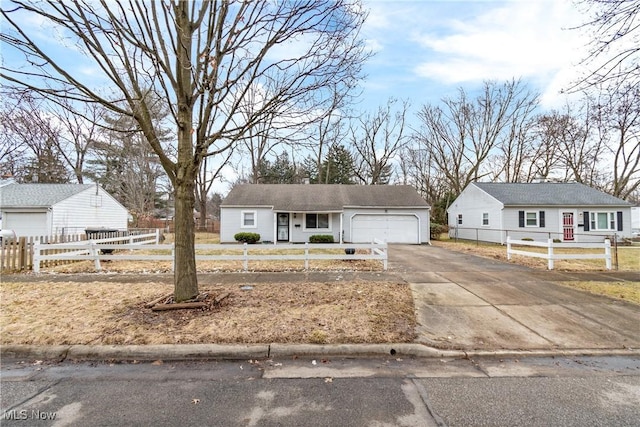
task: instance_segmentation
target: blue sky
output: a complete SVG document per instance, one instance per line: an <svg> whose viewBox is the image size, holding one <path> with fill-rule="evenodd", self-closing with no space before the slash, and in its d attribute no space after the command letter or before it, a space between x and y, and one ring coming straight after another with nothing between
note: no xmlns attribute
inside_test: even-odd
<svg viewBox="0 0 640 427"><path fill-rule="evenodd" d="M571 0L512 0L500 1L478 0L362 0L370 15L362 30L362 36L375 55L365 64L364 71L368 76L362 84L362 100L354 109L362 111L372 111L385 104L390 97L409 100L411 104L409 123L415 122L415 114L423 104L438 105L443 97L456 98L460 87L471 93L480 88L484 80L506 81L513 78L520 79L533 91L541 93L541 109L561 108L567 99L558 93L577 78L580 69L577 65L586 54L586 39L579 30L567 30L585 21L586 17L580 14ZM47 38L52 48L73 52L73 45L60 46L58 37L53 38L35 17L25 19L24 24L39 27L38 37ZM88 79L95 79L94 64L79 62L75 67ZM5 50L3 60L21 60ZM71 54L68 61L78 61L77 57Z"/></svg>
<svg viewBox="0 0 640 427"><path fill-rule="evenodd" d="M444 97L455 97L460 86L471 92L486 80L502 81L521 78L533 90L541 93L541 107L545 109L563 106L565 99L558 92L578 76L578 63L586 54L586 40L578 30L567 30L585 20L570 0L453 1L449 0L364 0L365 7L371 12L362 32L369 46L376 54L365 67L368 77L364 84L363 102L361 108L375 108L391 96L410 100L415 111L424 103L437 104Z"/></svg>

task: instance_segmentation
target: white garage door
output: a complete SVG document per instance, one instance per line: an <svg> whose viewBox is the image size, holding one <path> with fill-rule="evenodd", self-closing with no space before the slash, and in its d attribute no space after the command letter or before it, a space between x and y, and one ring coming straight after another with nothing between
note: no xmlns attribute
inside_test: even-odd
<svg viewBox="0 0 640 427"><path fill-rule="evenodd" d="M47 227L47 213L31 212L8 212L4 214L3 221L3 228L14 230L18 237L41 236L49 235L50 234Z"/></svg>
<svg viewBox="0 0 640 427"><path fill-rule="evenodd" d="M367 243L372 242L374 238L383 241L390 243L404 243L415 244L419 243L419 234L418 217L411 215L386 215L382 214L374 215L366 215L362 214L353 216L352 225L352 242L357 243Z"/></svg>

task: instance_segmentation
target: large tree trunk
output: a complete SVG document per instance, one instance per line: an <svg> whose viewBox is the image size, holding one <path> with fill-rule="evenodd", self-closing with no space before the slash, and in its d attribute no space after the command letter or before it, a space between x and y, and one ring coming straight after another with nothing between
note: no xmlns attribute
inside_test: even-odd
<svg viewBox="0 0 640 427"><path fill-rule="evenodd" d="M178 303L198 296L198 288L195 255L195 225L193 216L195 204L195 187L199 165L194 156L194 145L192 137L193 127L193 107L191 65L191 55L193 28L189 20L190 13L189 8L190 2L182 1L175 4L176 22L179 29L177 33L176 66L176 73L178 85L177 98L178 149L175 179L175 245L174 298Z"/></svg>
<svg viewBox="0 0 640 427"><path fill-rule="evenodd" d="M174 295L176 302L180 302L193 298L198 295L198 288L194 246L195 240L193 211L195 203L194 188L193 180L185 179L176 181L175 194L175 250Z"/></svg>

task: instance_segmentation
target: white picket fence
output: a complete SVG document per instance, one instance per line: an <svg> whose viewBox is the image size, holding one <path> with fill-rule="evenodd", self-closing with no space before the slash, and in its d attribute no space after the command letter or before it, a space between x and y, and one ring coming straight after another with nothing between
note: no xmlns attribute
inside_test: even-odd
<svg viewBox="0 0 640 427"><path fill-rule="evenodd" d="M33 250L33 271L39 274L41 262L56 260L78 260L91 259L96 260L96 265L99 271L99 257L116 250L135 248L140 250L141 246L147 247L153 244L158 244L160 240L160 230L158 229L153 233L141 234L88 240L75 242L59 243L50 244L46 243L35 243Z"/></svg>
<svg viewBox="0 0 640 427"><path fill-rule="evenodd" d="M507 259L511 260L512 255L518 255L548 259L548 270L554 269L554 260L573 259L605 259L606 269L610 270L612 267L611 244L610 239L605 239L603 243L569 243L565 242L559 243L555 243L552 238L545 241L536 241L514 240L507 236ZM554 248L573 249L603 249L603 254L593 253L555 253ZM513 249L512 245L521 246L526 246L547 248L547 253L527 251L518 249Z"/></svg>
<svg viewBox="0 0 640 427"><path fill-rule="evenodd" d="M244 271L248 271L249 261L284 260L303 260L305 264L305 270L309 270L309 260L377 260L382 262L383 269L387 271L388 261L388 244L377 240L372 243L344 244L259 244L255 245L243 244L195 244L196 254L196 261L213 260L242 261ZM175 268L175 244L143 244L139 243L111 244L105 241L112 239L103 239L99 241L90 241L62 244L36 245L34 256L34 272L39 274L41 261L60 259L87 260L95 261L95 271L101 271L101 261L133 260L138 261L172 261ZM263 252L277 251L281 252L286 250L294 250L300 253L286 254L266 254ZM364 249L367 253L347 253L346 249ZM41 253L42 250L62 250L66 252L50 254ZM201 253L207 251L223 252L220 254L211 254ZM339 249L339 252L329 253L325 251ZM142 250L148 253L143 254L133 252ZM117 253L103 253L106 251L120 251ZM160 253L148 254L155 251Z"/></svg>

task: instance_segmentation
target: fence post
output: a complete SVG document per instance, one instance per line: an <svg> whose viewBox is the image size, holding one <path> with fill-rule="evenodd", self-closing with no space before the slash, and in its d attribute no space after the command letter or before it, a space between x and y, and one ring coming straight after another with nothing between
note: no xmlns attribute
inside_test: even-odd
<svg viewBox="0 0 640 427"><path fill-rule="evenodd" d="M155 244L159 244L160 242L160 230L161 229L157 228L155 230L156 237L155 235Z"/></svg>
<svg viewBox="0 0 640 427"><path fill-rule="evenodd" d="M304 250L305 258L305 270L308 270L309 268L309 243L307 242L305 242L305 252Z"/></svg>
<svg viewBox="0 0 640 427"><path fill-rule="evenodd" d="M94 258L95 267L96 271L101 271L101 266L99 256L99 251L100 251L97 246L97 243L93 239L89 241L90 247L90 252L91 254Z"/></svg>
<svg viewBox="0 0 640 427"><path fill-rule="evenodd" d="M38 274L40 271L40 247L41 243L40 242L36 242L33 246L33 252L34 250L33 257L33 267L34 273Z"/></svg>
<svg viewBox="0 0 640 427"><path fill-rule="evenodd" d="M604 245L605 255L605 261L607 270L611 270L612 269L611 250L611 242L609 239L605 239Z"/></svg>
<svg viewBox="0 0 640 427"><path fill-rule="evenodd" d="M248 244L245 242L243 245L243 268L245 272L248 271Z"/></svg>
<svg viewBox="0 0 640 427"><path fill-rule="evenodd" d="M176 264L175 244L175 243L176 242L172 243L171 256L172 254L172 271L175 272Z"/></svg>
<svg viewBox="0 0 640 427"><path fill-rule="evenodd" d="M388 266L388 244L385 239L384 243L384 247L383 254L384 252L383 266L383 270L386 271Z"/></svg>
<svg viewBox="0 0 640 427"><path fill-rule="evenodd" d="M548 268L549 270L553 270L554 266L554 256L553 243L553 239L549 238L548 241Z"/></svg>
<svg viewBox="0 0 640 427"><path fill-rule="evenodd" d="M511 240L510 236L507 235L506 243L507 245L507 260L511 261Z"/></svg>

